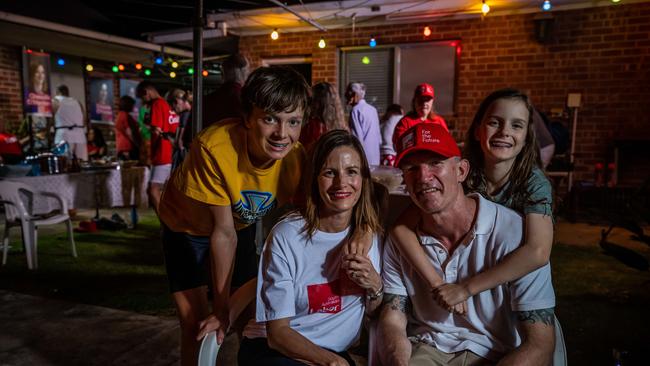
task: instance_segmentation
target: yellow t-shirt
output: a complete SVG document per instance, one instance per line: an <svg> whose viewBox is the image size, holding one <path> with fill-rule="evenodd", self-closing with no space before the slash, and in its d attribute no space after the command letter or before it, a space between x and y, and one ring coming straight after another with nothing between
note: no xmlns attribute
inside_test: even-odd
<svg viewBox="0 0 650 366"><path fill-rule="evenodd" d="M246 129L240 119L233 119L226 122L211 126L204 130L193 142L189 153L182 164L172 174L162 196L159 211L160 218L171 230L199 236L209 236L212 230L212 216L209 210L210 205L231 206L236 230L240 230L251 224L277 206L286 203L292 198L298 187L304 158L304 149L298 142L285 158L277 161L269 168L261 169L254 167L248 158L246 134Z"/></svg>

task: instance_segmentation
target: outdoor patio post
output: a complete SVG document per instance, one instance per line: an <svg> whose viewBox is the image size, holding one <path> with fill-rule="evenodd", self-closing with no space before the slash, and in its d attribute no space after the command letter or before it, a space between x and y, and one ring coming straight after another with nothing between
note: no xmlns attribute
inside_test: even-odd
<svg viewBox="0 0 650 366"><path fill-rule="evenodd" d="M202 114L203 110L202 106L203 92L203 67L202 63L203 57L203 27L204 23L203 6L203 0L195 0L195 12L193 32L193 59L194 63L193 86L192 124L192 136L196 136L202 129Z"/></svg>

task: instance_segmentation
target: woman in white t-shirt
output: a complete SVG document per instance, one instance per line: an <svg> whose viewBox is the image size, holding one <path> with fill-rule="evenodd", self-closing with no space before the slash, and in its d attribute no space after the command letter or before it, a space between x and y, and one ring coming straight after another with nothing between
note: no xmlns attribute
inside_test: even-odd
<svg viewBox="0 0 650 366"><path fill-rule="evenodd" d="M256 331L254 326L245 330L239 353L238 365L355 365L346 350L356 342L361 330L364 313L371 313L382 303L383 287L380 275L380 256L379 239L381 228L368 165L361 143L347 131L333 130L323 135L315 144L305 181L306 203L304 208L288 216L274 227L264 248L258 278L256 317L257 322L266 322L265 330ZM374 233L373 242L367 257L343 253L345 244L357 231Z"/></svg>

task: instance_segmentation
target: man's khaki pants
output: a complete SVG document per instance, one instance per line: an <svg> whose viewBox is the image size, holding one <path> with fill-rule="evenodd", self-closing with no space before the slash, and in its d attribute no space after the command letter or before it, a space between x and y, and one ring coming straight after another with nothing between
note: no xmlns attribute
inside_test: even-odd
<svg viewBox="0 0 650 366"><path fill-rule="evenodd" d="M415 343L412 347L412 355L409 364L411 366L475 366L492 365L490 361L480 357L470 351L464 351L453 353L445 353L433 347L423 343Z"/></svg>

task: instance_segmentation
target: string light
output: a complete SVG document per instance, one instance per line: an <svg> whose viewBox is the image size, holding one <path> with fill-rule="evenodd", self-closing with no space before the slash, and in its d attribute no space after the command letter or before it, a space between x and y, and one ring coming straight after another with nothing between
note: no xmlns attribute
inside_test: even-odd
<svg viewBox="0 0 650 366"><path fill-rule="evenodd" d="M377 43L376 39L373 37L372 36L369 42L369 46L373 48L376 47Z"/></svg>
<svg viewBox="0 0 650 366"><path fill-rule="evenodd" d="M326 43L324 39L325 38L321 38L319 42L318 43L318 47L322 49L326 47Z"/></svg>
<svg viewBox="0 0 650 366"><path fill-rule="evenodd" d="M482 0L482 4L481 11L483 15L483 16L488 15L486 14L490 11L490 7L486 2L486 0Z"/></svg>
<svg viewBox="0 0 650 366"><path fill-rule="evenodd" d="M366 65L370 64L370 58L368 56L364 56L361 61L362 61L362 63Z"/></svg>
<svg viewBox="0 0 650 366"><path fill-rule="evenodd" d="M162 64L163 62L163 61L162 57L159 56L155 58L155 63L158 64Z"/></svg>
<svg viewBox="0 0 650 366"><path fill-rule="evenodd" d="M64 66L65 64L65 60L62 58L58 58L57 63L60 66Z"/></svg>
<svg viewBox="0 0 650 366"><path fill-rule="evenodd" d="M423 29L423 33L425 37L429 37L431 34L432 33L430 28L429 26L425 26L424 31Z"/></svg>
<svg viewBox="0 0 650 366"><path fill-rule="evenodd" d="M547 11L551 10L552 6L550 1L549 0L545 0L542 5L542 10Z"/></svg>
<svg viewBox="0 0 650 366"><path fill-rule="evenodd" d="M277 29L275 29L271 32L270 36L272 40L277 40L279 37L279 32L278 34Z"/></svg>
<svg viewBox="0 0 650 366"><path fill-rule="evenodd" d="M176 61L174 61L171 63L171 67L174 68L178 68L179 65L178 64Z"/></svg>
<svg viewBox="0 0 650 366"><path fill-rule="evenodd" d="M145 68L144 73L146 76L150 76L151 75L151 71L150 69L146 69Z"/></svg>
<svg viewBox="0 0 650 366"><path fill-rule="evenodd" d="M119 64L118 66L118 70L120 71L124 71L125 67L123 64Z"/></svg>
<svg viewBox="0 0 650 366"><path fill-rule="evenodd" d="M169 75L171 78L175 78L176 77L176 73L172 71L172 72L169 73Z"/></svg>
<svg viewBox="0 0 650 366"><path fill-rule="evenodd" d="M203 70L202 73L203 76L206 77L208 76L209 72L207 70Z"/></svg>
<svg viewBox="0 0 650 366"><path fill-rule="evenodd" d="M143 66L142 65L141 63L137 63L136 62L135 67L137 70L141 70Z"/></svg>
<svg viewBox="0 0 650 366"><path fill-rule="evenodd" d="M85 71L91 72L95 69L94 68L92 64L87 64L85 68L87 70Z"/></svg>
<svg viewBox="0 0 650 366"><path fill-rule="evenodd" d="M610 0L614 3L618 3L621 1L619 0Z"/></svg>
<svg viewBox="0 0 650 366"><path fill-rule="evenodd" d="M115 66L112 66L112 72L116 73L120 70L119 69L117 65L113 65Z"/></svg>
<svg viewBox="0 0 650 366"><path fill-rule="evenodd" d="M194 68L190 67L188 70L188 74L193 75L194 73Z"/></svg>

